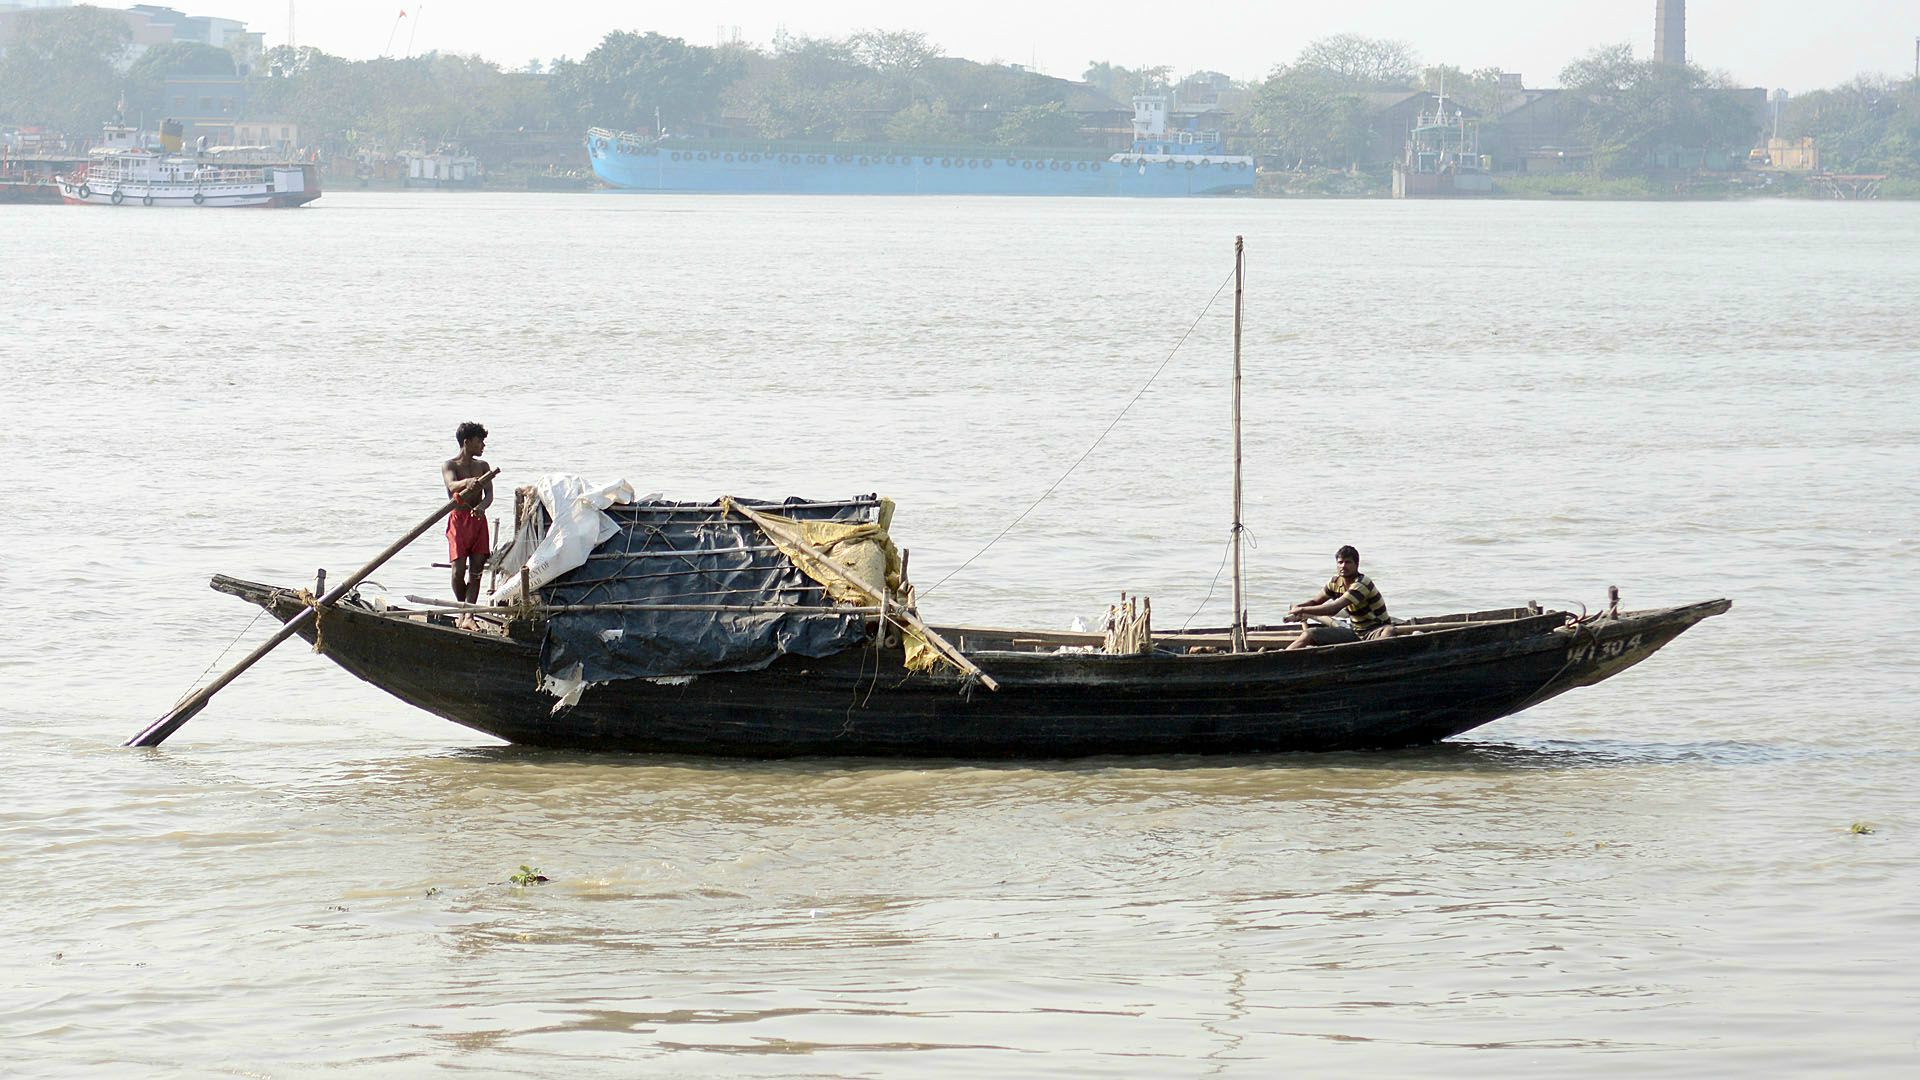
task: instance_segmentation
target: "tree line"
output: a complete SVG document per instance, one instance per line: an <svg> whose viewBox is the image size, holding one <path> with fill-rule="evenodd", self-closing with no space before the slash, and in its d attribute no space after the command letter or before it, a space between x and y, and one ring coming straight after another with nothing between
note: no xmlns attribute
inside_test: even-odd
<svg viewBox="0 0 1920 1080"><path fill-rule="evenodd" d="M153 122L168 114L165 79L186 76L244 76L249 118L297 122L305 140L333 152L451 142L512 130L583 132L590 126L700 134L721 127L763 138L844 141L974 142L1029 146L1098 145L1069 105L1069 83L1008 67L946 57L920 33L875 31L838 38L783 37L767 49L740 44L708 48L656 33L611 32L580 61L564 58L511 70L477 56L448 54L352 61L311 47L275 47L249 66L211 46L177 42L149 49L124 72L115 64L131 44L129 32L117 13L83 6L21 13L18 38L0 58L0 124L37 124L85 137L116 117Z"/></svg>
<svg viewBox="0 0 1920 1080"><path fill-rule="evenodd" d="M164 81L175 76L244 76L251 119L292 120L309 143L333 153L454 142L510 131L584 132L587 127L826 141L1067 147L1104 146L1112 134L1087 128L1073 84L1011 67L947 57L921 33L876 30L833 39L781 35L769 46L700 46L653 32L611 31L586 56L508 69L477 56L444 54L351 61L310 47L276 47L250 66L213 47L178 42L150 49L124 71L117 63L130 46L129 30L117 13L83 6L23 12L16 20L19 33L0 60L0 124L40 124L87 135L117 114L151 123L167 113ZM1230 84L1246 105L1231 118L1233 147L1296 168L1378 168L1375 91L1442 90L1493 134L1512 96L1495 71L1425 63L1403 42L1343 33L1312 42L1261 80ZM1657 148L1679 146L1741 156L1762 136L1757 118L1723 91L1732 85L1722 74L1640 60L1624 45L1597 49L1560 72L1575 132L1593 150L1592 169L1617 176L1643 170ZM1815 137L1829 169L1920 175L1920 81L1863 77L1848 84L1792 98L1779 116L1779 135ZM1189 102L1218 92L1221 77L1203 74L1176 80L1168 67L1129 68L1099 60L1088 65L1083 82L1124 106L1135 92L1165 93Z"/></svg>

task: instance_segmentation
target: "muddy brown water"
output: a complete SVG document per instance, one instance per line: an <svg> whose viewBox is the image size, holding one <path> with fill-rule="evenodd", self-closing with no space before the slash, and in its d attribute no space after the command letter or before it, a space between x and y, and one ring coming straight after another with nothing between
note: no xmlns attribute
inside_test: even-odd
<svg viewBox="0 0 1920 1080"><path fill-rule="evenodd" d="M9 974L0 984L1 1070L29 1075L1269 1075L1276 1067L1367 1074L1898 1073L1920 1057L1915 774L1920 518L1920 206L689 198L337 192L304 211L236 215L15 206L0 233L0 453L14 471L0 570L0 910ZM1106 439L1030 516L922 603L937 620L1063 628L1128 592L1152 596L1157 626L1225 622L1230 289L1206 315L1239 233L1247 236L1247 588L1257 620L1312 592L1350 541L1398 615L1542 602L1597 605L1615 582L1633 607L1730 596L1736 605L1632 672L1437 747L1389 754L1050 763L717 762L522 751L411 710L294 645L273 655L156 752L118 747L212 667L266 636L252 609L204 587L215 571L293 585L349 571L432 508L455 423L481 419L507 483L562 469L681 497L888 494L923 591L961 565L1061 476L1167 361ZM431 538L374 577L392 593L446 591ZM526 863L552 880L526 889L507 882Z"/></svg>

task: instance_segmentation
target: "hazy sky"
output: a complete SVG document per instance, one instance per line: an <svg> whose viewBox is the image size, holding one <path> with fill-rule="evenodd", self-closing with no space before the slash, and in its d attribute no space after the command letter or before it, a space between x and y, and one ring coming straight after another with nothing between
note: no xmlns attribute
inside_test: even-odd
<svg viewBox="0 0 1920 1080"><path fill-rule="evenodd" d="M585 0L308 0L297 3L297 41L354 59L412 50L471 52L514 68L533 58L585 55L610 29L651 30L710 45L723 33L764 45L782 28L792 35L841 36L861 28L923 32L948 55L1033 65L1050 74L1077 78L1091 60L1106 60L1132 67L1170 65L1178 74L1207 67L1240 78L1258 78L1315 38L1344 31L1398 39L1413 45L1424 61L1519 71L1531 86L1552 86L1566 63L1598 45L1630 41L1640 56L1651 54L1654 0L1582 0L1576 3L1527 0L1352 0L1342 3L1210 3L1197 8L1132 0L989 0L927 5L869 0L719 0L663 4ZM1912 75L1916 35L1920 35L1920 0L1831 0L1831 6L1800 0L1690 0L1688 46L1694 63L1732 74L1740 83L1801 91L1835 85L1863 72ZM192 13L243 19L275 46L288 37L287 0L157 0Z"/></svg>

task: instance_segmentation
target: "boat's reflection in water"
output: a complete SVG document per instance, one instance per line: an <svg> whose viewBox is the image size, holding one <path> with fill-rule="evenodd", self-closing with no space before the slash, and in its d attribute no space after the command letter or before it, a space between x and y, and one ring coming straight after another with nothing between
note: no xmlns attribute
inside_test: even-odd
<svg viewBox="0 0 1920 1080"><path fill-rule="evenodd" d="M1829 755L1824 750L1735 741L1653 742L1614 739L1458 742L1392 751L1218 756L1115 757L1033 762L940 760L904 762L825 758L766 761L599 753L504 746L470 747L347 761L303 774L304 797L344 806L435 807L448 812L485 805L495 814L526 814L548 826L589 821L599 829L610 812L629 824L643 819L749 823L849 815L856 818L966 814L997 807L1050 805L1063 809L1162 802L1189 807L1281 802L1322 803L1411 797L1422 803L1470 802L1504 790L1523 800L1533 785L1558 777L1591 776L1572 783L1627 784L1646 772L1680 764L1731 769L1788 765Z"/></svg>

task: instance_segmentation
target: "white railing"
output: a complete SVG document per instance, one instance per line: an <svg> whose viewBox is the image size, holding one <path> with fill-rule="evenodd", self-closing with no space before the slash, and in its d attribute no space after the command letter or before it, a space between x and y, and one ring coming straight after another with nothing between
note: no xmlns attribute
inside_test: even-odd
<svg viewBox="0 0 1920 1080"><path fill-rule="evenodd" d="M170 172L155 168L130 168L117 164L95 164L86 171L86 182L94 186L117 184L202 188L257 187L268 182L266 174L261 168L219 167L199 167L190 172Z"/></svg>
<svg viewBox="0 0 1920 1080"><path fill-rule="evenodd" d="M588 136L590 141L599 140L625 153L632 154L640 153L657 144L657 140L628 132L617 132L610 129L595 127L589 129Z"/></svg>

